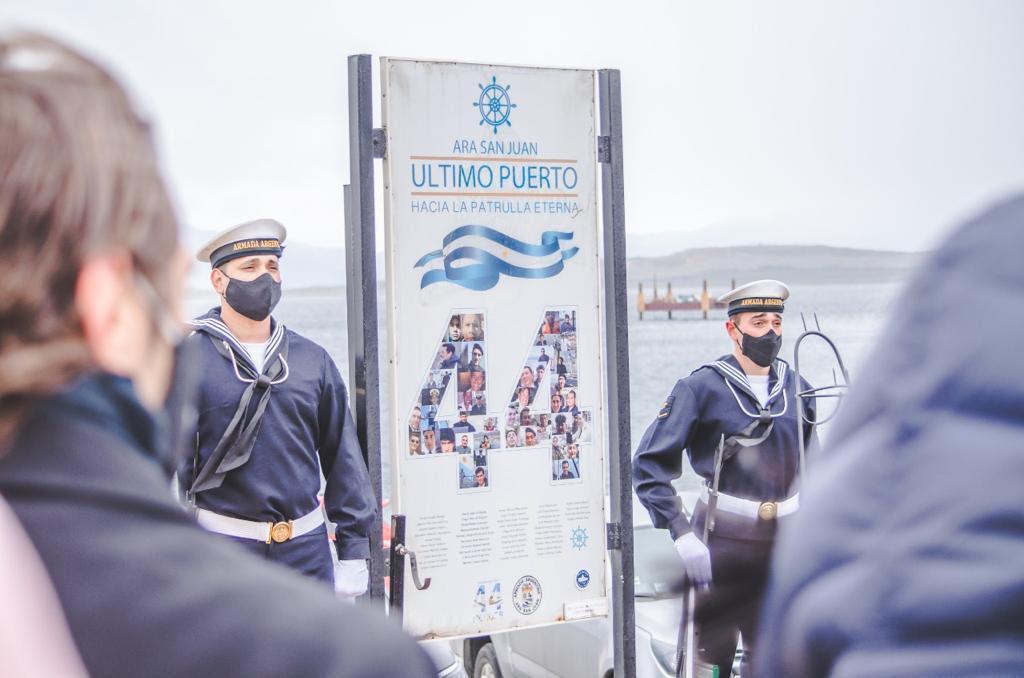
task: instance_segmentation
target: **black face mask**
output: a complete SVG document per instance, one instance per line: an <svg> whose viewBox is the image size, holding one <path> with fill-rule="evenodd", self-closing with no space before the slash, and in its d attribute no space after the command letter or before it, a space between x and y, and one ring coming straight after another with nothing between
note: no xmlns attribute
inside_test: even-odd
<svg viewBox="0 0 1024 678"><path fill-rule="evenodd" d="M737 329L742 336L741 352L756 364L762 367L769 367L775 359L780 351L782 344L782 337L773 330L760 337L752 337Z"/></svg>
<svg viewBox="0 0 1024 678"><path fill-rule="evenodd" d="M226 276L229 281L224 295L227 302L233 309L242 315L255 321L262 321L268 317L281 298L281 283L274 280L270 273L265 273L251 281L243 281Z"/></svg>

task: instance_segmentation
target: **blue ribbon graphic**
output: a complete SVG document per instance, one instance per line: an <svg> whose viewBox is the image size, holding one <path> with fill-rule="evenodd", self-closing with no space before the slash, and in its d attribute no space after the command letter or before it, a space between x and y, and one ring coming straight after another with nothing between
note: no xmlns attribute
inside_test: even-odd
<svg viewBox="0 0 1024 678"><path fill-rule="evenodd" d="M521 241L489 227L480 225L463 225L453 230L443 238L442 248L427 253L416 262L415 269L439 258L443 258L445 268L426 271L421 279L421 289L438 282L450 282L475 291L484 291L494 287L502 275L519 278L538 279L553 277L563 270L564 262L578 253L579 247L571 247L561 251L561 240L572 240L573 232L547 231L541 234L539 245ZM524 255L542 258L560 252L561 258L549 265L539 268L528 268L514 265L481 248L470 246L455 247L446 255L443 251L459 239L471 235L479 236ZM467 260L478 262L455 267L455 262Z"/></svg>

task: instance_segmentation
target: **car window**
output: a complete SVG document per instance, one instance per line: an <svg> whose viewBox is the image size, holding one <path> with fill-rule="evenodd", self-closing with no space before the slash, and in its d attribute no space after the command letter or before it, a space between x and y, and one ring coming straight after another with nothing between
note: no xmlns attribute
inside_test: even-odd
<svg viewBox="0 0 1024 678"><path fill-rule="evenodd" d="M650 526L637 526L634 530L634 580L635 596L645 598L663 598L678 595L682 574L682 568L668 531L656 529Z"/></svg>

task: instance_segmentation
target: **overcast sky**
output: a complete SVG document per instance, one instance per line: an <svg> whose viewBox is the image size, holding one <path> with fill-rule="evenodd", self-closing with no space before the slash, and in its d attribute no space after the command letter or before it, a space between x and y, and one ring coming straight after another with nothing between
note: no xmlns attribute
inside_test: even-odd
<svg viewBox="0 0 1024 678"><path fill-rule="evenodd" d="M346 56L353 53L539 65L620 68L623 75L628 233L701 232L724 245L742 242L818 243L888 249L927 249L954 223L991 200L1024 186L1024 1L984 1L701 3L641 1L391 2L140 1L6 0L0 6L0 26L39 28L72 41L119 72L157 124L162 154L185 224L212 231L260 215L282 219L295 239L335 246L342 244L342 186L348 179Z"/></svg>

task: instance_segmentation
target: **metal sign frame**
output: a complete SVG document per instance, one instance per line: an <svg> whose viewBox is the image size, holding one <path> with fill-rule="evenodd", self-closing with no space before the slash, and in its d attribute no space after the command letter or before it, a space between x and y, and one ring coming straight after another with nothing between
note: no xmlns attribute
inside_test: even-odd
<svg viewBox="0 0 1024 678"><path fill-rule="evenodd" d="M598 71L600 135L596 140L601 177L605 299L606 375L610 405L606 410L609 435L610 520L607 540L611 565L615 675L631 678L635 675L635 635L629 377L626 277L623 152L620 72L613 69ZM377 313L374 160L385 156L384 130L373 128L372 55L362 54L348 57L350 185L345 186L345 204L349 359L353 409L358 433L378 502L382 497L380 390ZM381 520L379 512L371 538L370 599L383 602L386 571L381 541ZM393 552L397 541L393 538L391 560L400 571L391 573L392 614L401 616L406 554Z"/></svg>
<svg viewBox="0 0 1024 678"><path fill-rule="evenodd" d="M371 602L383 601L385 568L382 539L382 489L380 391L377 314L374 178L372 75L369 54L348 57L350 185L345 186L346 248L346 280L350 397L357 433L367 466L377 504L377 511L370 539L369 595Z"/></svg>
<svg viewBox="0 0 1024 678"><path fill-rule="evenodd" d="M607 383L610 406L606 411L609 435L610 531L618 532L618 540L608 539L612 570L613 630L615 674L632 678L635 674L635 634L632 492L628 328L626 264L623 147L620 72L616 69L600 70L598 80L601 135L598 139L601 168L603 214L602 223L604 239Z"/></svg>

